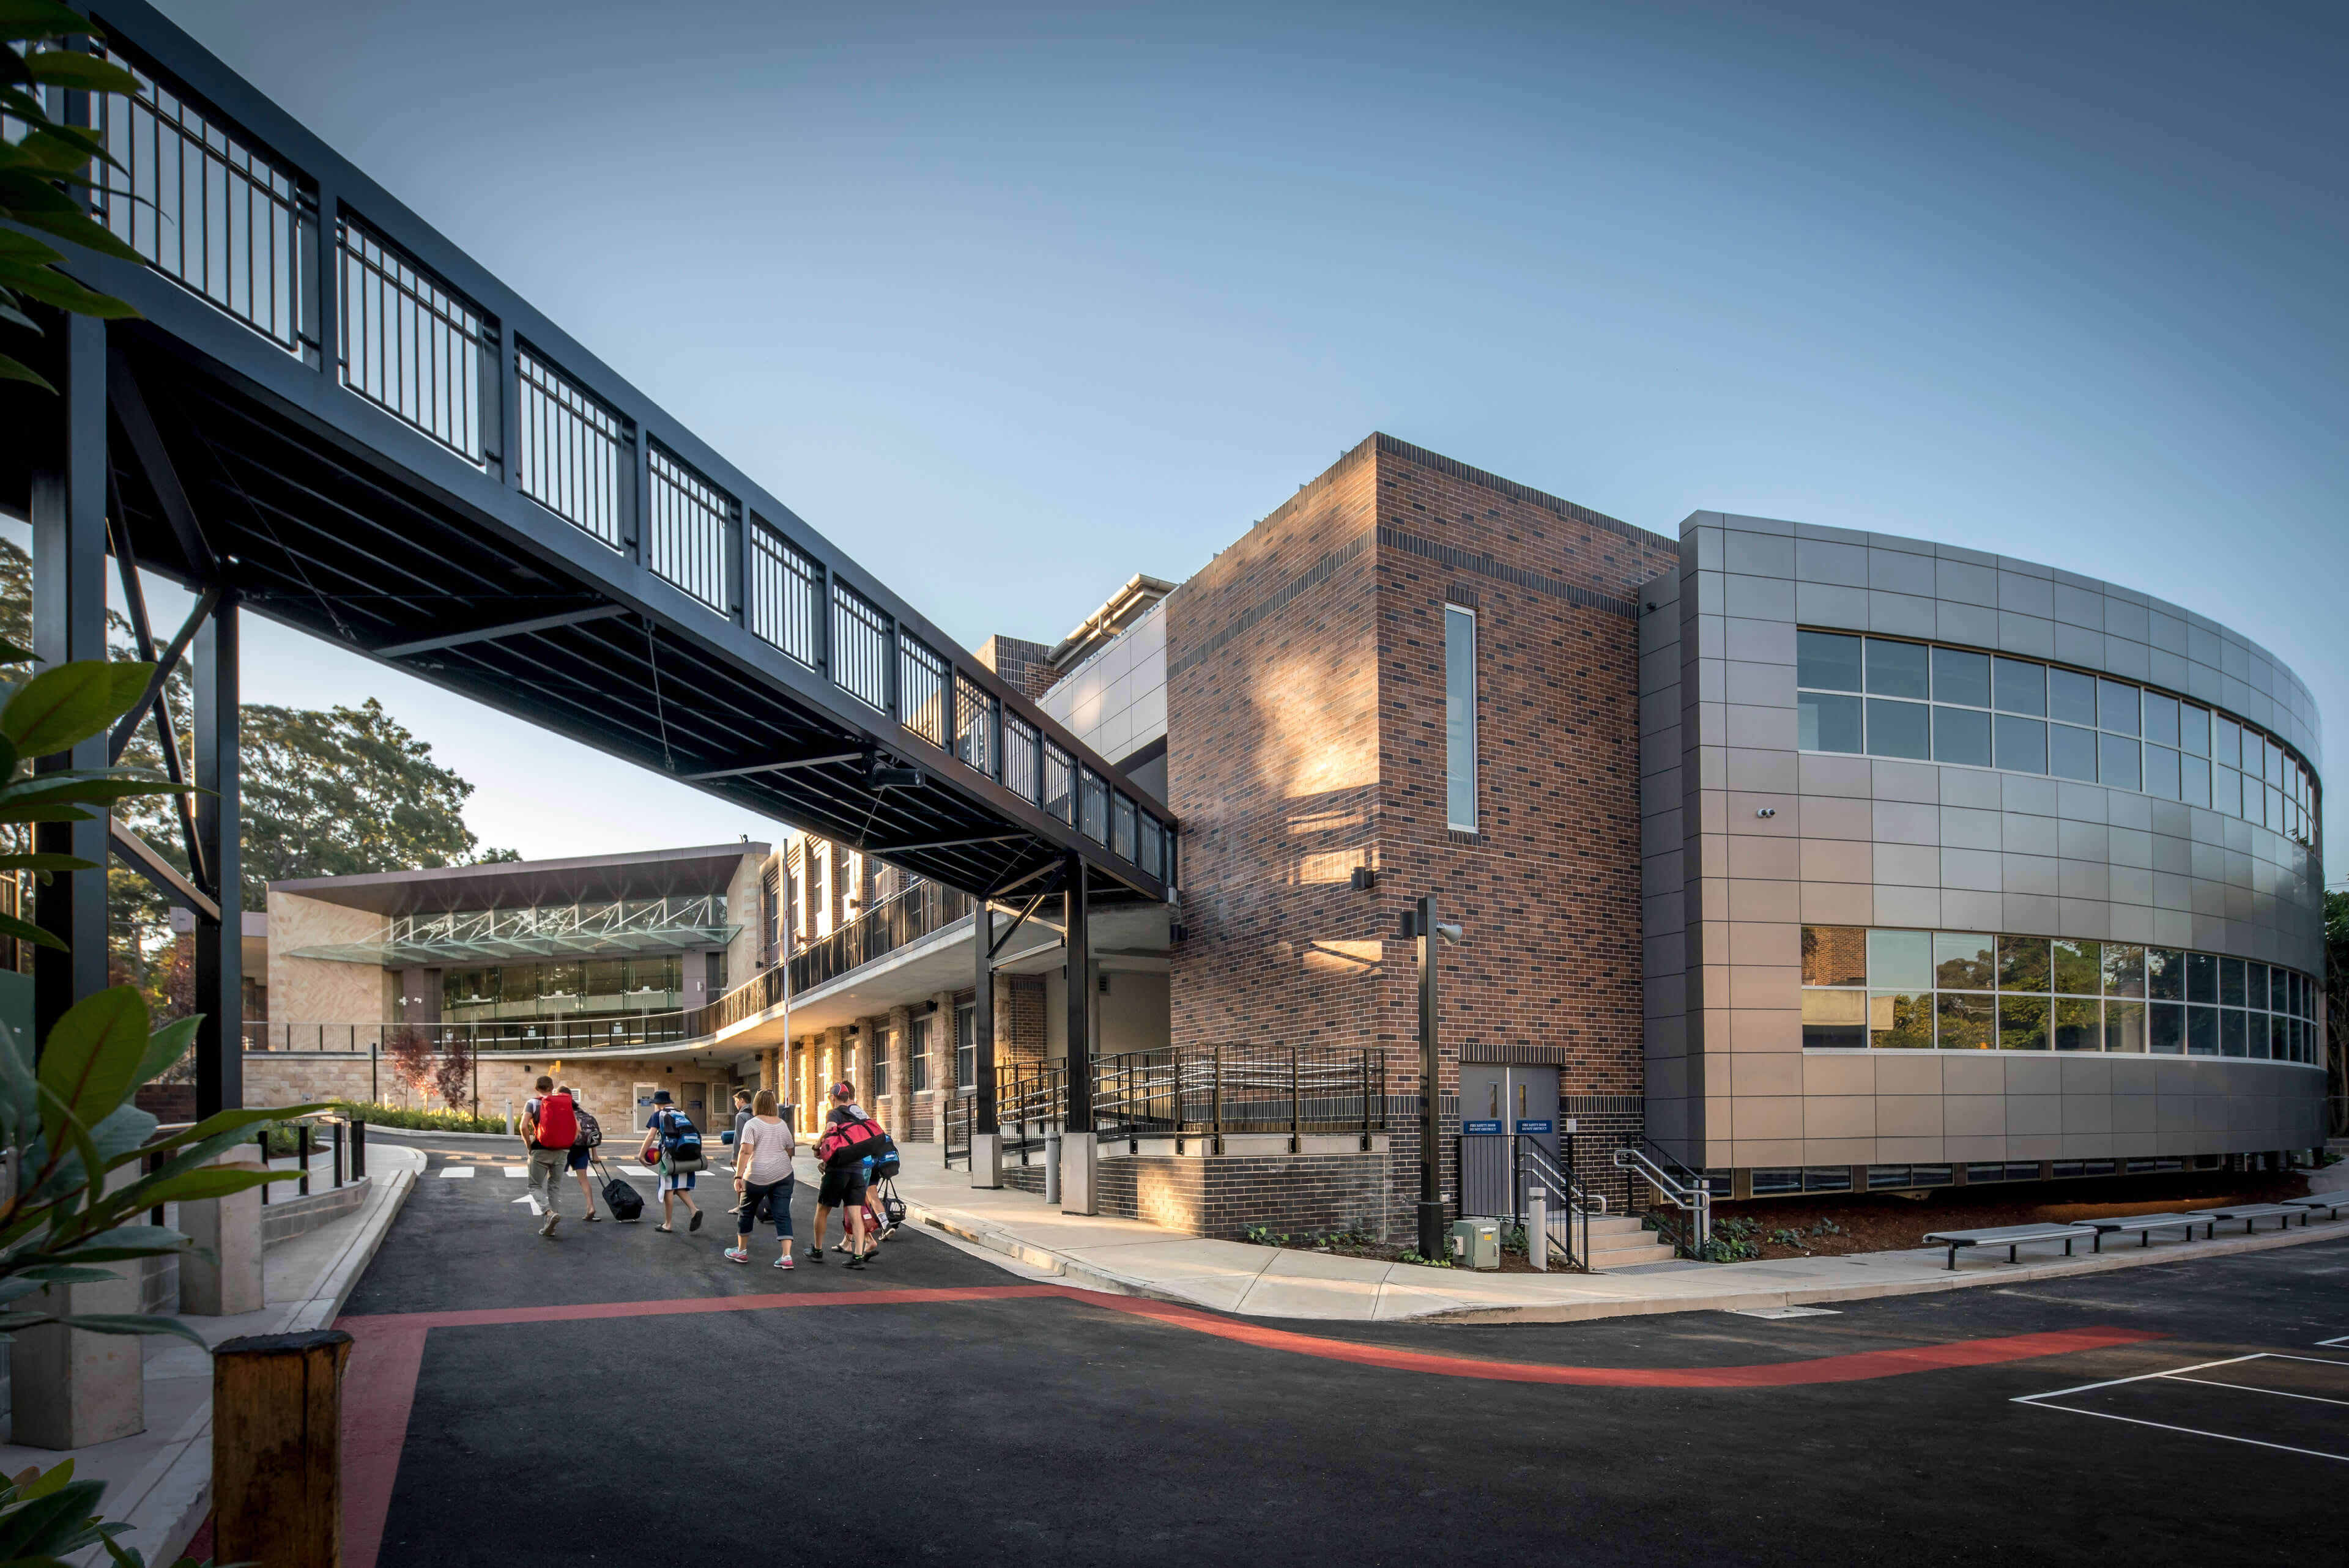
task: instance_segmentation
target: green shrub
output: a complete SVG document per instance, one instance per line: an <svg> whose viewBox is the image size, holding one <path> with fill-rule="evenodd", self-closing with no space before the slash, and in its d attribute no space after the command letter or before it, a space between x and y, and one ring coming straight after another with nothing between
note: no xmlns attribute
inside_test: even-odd
<svg viewBox="0 0 2349 1568"><path fill-rule="evenodd" d="M481 1133L502 1133L507 1130L502 1116L476 1116L461 1111L428 1110L360 1102L335 1101L332 1109L340 1115L372 1125L411 1130Z"/></svg>

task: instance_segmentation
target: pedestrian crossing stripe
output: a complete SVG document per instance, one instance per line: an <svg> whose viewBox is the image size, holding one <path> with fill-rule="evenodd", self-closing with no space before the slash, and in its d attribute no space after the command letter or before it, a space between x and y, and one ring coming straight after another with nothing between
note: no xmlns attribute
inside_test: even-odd
<svg viewBox="0 0 2349 1568"><path fill-rule="evenodd" d="M474 1177L477 1173L477 1168L470 1166L445 1166L438 1172L440 1179L460 1179Z"/></svg>
<svg viewBox="0 0 2349 1568"><path fill-rule="evenodd" d="M526 1177L527 1171L524 1167L516 1165L508 1165L500 1168L507 1178L521 1179Z"/></svg>

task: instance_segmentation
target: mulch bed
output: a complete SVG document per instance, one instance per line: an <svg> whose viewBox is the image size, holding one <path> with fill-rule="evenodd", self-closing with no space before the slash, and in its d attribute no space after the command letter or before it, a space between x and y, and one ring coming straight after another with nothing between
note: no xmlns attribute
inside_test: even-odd
<svg viewBox="0 0 2349 1568"><path fill-rule="evenodd" d="M1754 1221L1759 1258L1834 1255L1921 1248L1928 1232L2033 1222L2055 1222L2282 1200L2311 1191L2307 1173L2239 1173L2215 1171L1932 1189L1920 1194L1825 1194L1715 1204L1716 1234L1723 1219ZM1797 1246L1769 1239L1774 1232L1796 1233Z"/></svg>

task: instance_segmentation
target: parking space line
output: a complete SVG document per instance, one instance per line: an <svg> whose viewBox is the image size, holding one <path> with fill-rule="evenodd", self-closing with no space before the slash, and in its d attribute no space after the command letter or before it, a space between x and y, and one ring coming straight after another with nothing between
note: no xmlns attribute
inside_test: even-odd
<svg viewBox="0 0 2349 1568"><path fill-rule="evenodd" d="M2106 1412L2082 1409L2073 1407L2044 1403L2049 1395L2018 1398L2013 1402L2033 1404L2038 1408L2105 1418L2189 1435L2202 1436L2282 1451L2349 1463L2349 1455L2304 1449L2224 1433L2179 1426Z"/></svg>
<svg viewBox="0 0 2349 1568"><path fill-rule="evenodd" d="M2339 1406L2349 1407L2349 1400L2308 1395L2284 1390L2262 1388L2251 1386L2222 1382L2214 1380L2169 1375L2172 1380L2183 1383L2301 1399Z"/></svg>
<svg viewBox="0 0 2349 1568"><path fill-rule="evenodd" d="M2248 1355L2201 1363L2055 1390L2042 1394L2018 1397L2012 1402L2029 1403L2157 1378L2174 1377L2179 1374L2215 1367L2227 1366L2259 1358L2260 1352Z"/></svg>

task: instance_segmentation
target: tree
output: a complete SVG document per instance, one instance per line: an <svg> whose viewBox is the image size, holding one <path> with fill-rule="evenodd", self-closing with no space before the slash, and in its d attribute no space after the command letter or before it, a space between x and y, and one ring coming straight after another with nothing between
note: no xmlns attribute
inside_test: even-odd
<svg viewBox="0 0 2349 1568"><path fill-rule="evenodd" d="M409 1090L430 1100L438 1068L429 1039L420 1029L407 1027L390 1031L385 1038L383 1050L395 1078Z"/></svg>
<svg viewBox="0 0 2349 1568"><path fill-rule="evenodd" d="M443 1039L440 1058L432 1077L432 1088L446 1108L455 1110L467 1099L474 1069L474 1057L468 1032L457 1029Z"/></svg>

